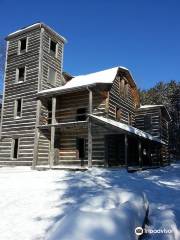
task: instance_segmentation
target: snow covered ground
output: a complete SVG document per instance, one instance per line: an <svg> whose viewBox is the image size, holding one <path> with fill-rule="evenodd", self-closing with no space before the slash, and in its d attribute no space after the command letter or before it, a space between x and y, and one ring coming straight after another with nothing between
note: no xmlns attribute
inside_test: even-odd
<svg viewBox="0 0 180 240"><path fill-rule="evenodd" d="M109 169L100 169L94 168L85 172L62 171L58 170L38 171L32 171L29 167L0 168L0 216L1 220L0 227L0 240L40 240L48 238L54 240L58 233L62 234L64 229L70 228L73 232L78 223L79 230L87 220L88 231L99 223L102 227L107 229L107 235L117 231L117 223L124 223L123 226L119 226L118 229L130 232L134 226L142 221L144 202L147 204L146 199L143 203L143 199L147 197L149 204L148 226L146 224L146 231L152 232L152 230L170 231L172 233L150 233L145 235L142 239L176 240L180 240L180 198L180 164L174 164L169 167L133 173L128 173L124 170ZM133 240L131 233L123 236L125 240ZM134 221L135 214L137 214L136 224ZM124 220L122 221L122 215L120 212L124 214ZM132 216L131 221L126 216ZM89 213L89 208L94 214ZM90 239L94 240L92 234ZM98 232L99 236L103 233ZM122 207L124 203L126 207ZM64 239L59 237L58 239Z"/></svg>

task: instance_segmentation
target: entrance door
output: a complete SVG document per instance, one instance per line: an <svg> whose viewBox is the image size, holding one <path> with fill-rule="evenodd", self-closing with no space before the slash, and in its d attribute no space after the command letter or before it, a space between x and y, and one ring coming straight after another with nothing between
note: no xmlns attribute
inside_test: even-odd
<svg viewBox="0 0 180 240"><path fill-rule="evenodd" d="M105 156L106 162L108 166L121 166L125 164L125 158L124 143L125 145L124 139L124 135L120 134L115 134L111 135L107 135L105 139Z"/></svg>
<svg viewBox="0 0 180 240"><path fill-rule="evenodd" d="M81 160L85 158L85 139L83 138L77 138L76 143L77 143L77 147L79 158L80 160L81 158Z"/></svg>

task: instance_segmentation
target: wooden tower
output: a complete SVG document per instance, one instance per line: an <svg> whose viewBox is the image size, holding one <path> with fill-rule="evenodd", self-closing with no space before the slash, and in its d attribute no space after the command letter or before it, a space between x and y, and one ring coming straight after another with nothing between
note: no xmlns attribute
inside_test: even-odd
<svg viewBox="0 0 180 240"><path fill-rule="evenodd" d="M0 164L6 165L32 165L32 161L34 156L34 149L36 134L37 134L35 130L36 122L39 112L38 113L39 103L37 97L37 93L42 90L59 86L63 84L62 72L63 54L65 39L45 24L41 23L37 23L19 30L7 36L7 47L5 73L4 84L4 91L1 118L0 141Z"/></svg>

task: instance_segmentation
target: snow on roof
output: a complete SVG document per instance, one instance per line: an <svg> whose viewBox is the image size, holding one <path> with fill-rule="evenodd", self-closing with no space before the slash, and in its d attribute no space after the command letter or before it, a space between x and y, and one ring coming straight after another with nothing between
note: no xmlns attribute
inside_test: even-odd
<svg viewBox="0 0 180 240"><path fill-rule="evenodd" d="M24 27L20 29L9 34L8 37L9 37L16 34L21 32L25 30L28 30L29 29L37 26L41 24L39 22L34 24L33 24L26 27Z"/></svg>
<svg viewBox="0 0 180 240"><path fill-rule="evenodd" d="M134 127L130 126L120 122L107 118L101 117L103 116L90 115L88 115L92 118L101 122L106 123L114 127L118 128L122 130L139 136L140 137L154 141L164 144L166 144L166 143L155 137L150 134L143 131Z"/></svg>
<svg viewBox="0 0 180 240"><path fill-rule="evenodd" d="M141 105L140 108L149 108L160 107L164 107L164 105Z"/></svg>
<svg viewBox="0 0 180 240"><path fill-rule="evenodd" d="M22 28L9 34L7 37L7 39L13 36L15 36L22 32L27 31L34 28L39 27L43 27L48 29L57 35L65 42L67 42L67 40L62 36L56 32L51 28L45 24L40 22L35 23L33 24Z"/></svg>
<svg viewBox="0 0 180 240"><path fill-rule="evenodd" d="M144 105L140 106L139 110L140 109L154 108L158 107L162 108L166 111L165 112L167 115L169 119L169 121L171 121L171 117L170 114L165 105L160 104L158 105Z"/></svg>
<svg viewBox="0 0 180 240"><path fill-rule="evenodd" d="M121 66L117 66L119 67L116 67L93 73L88 74L84 75L77 76L73 78L69 81L63 86L55 88L47 89L40 92L38 93L49 93L59 91L57 92L62 91L70 89L80 88L85 87L99 83L112 84L117 74L119 69L121 69L129 72L130 71L126 68Z"/></svg>

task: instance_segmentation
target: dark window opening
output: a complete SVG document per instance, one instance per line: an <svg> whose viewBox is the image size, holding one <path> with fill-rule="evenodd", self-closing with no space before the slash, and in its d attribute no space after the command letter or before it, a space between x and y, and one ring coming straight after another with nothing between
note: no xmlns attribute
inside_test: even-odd
<svg viewBox="0 0 180 240"><path fill-rule="evenodd" d="M145 117L144 115L144 130L146 131L151 130L152 123L151 122L151 116L150 115L146 115Z"/></svg>
<svg viewBox="0 0 180 240"><path fill-rule="evenodd" d="M54 69L50 68L49 69L49 79L48 80L51 85L55 85L56 79L56 71Z"/></svg>
<svg viewBox="0 0 180 240"><path fill-rule="evenodd" d="M85 157L85 139L83 138L77 138L76 141L77 146L78 154L79 159L84 159Z"/></svg>
<svg viewBox="0 0 180 240"><path fill-rule="evenodd" d="M24 81L25 77L25 67L20 67L22 68L18 68L18 81L21 82L19 81Z"/></svg>
<svg viewBox="0 0 180 240"><path fill-rule="evenodd" d="M122 113L120 108L118 107L116 107L116 114L115 112L116 116L115 117L117 121L120 121L122 117Z"/></svg>
<svg viewBox="0 0 180 240"><path fill-rule="evenodd" d="M27 43L27 39L25 38L23 39L21 39L20 42L20 52L25 52L26 51Z"/></svg>
<svg viewBox="0 0 180 240"><path fill-rule="evenodd" d="M87 117L86 111L87 113L86 108L80 108L78 109L77 110L76 121L86 121Z"/></svg>
<svg viewBox="0 0 180 240"><path fill-rule="evenodd" d="M22 99L18 99L16 102L16 117L21 117L22 109Z"/></svg>
<svg viewBox="0 0 180 240"><path fill-rule="evenodd" d="M50 100L48 100L47 108L48 110L48 124L51 124L52 122L52 101Z"/></svg>
<svg viewBox="0 0 180 240"><path fill-rule="evenodd" d="M52 40L50 42L50 54L55 55L56 55L56 51L57 43Z"/></svg>
<svg viewBox="0 0 180 240"><path fill-rule="evenodd" d="M16 159L17 159L18 155L19 142L18 139L14 139L13 148L13 158Z"/></svg>

